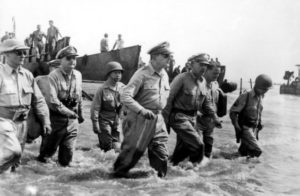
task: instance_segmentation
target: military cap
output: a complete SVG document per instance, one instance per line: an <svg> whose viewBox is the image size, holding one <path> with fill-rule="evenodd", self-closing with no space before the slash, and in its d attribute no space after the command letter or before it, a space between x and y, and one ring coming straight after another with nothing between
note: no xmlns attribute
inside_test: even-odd
<svg viewBox="0 0 300 196"><path fill-rule="evenodd" d="M24 43L19 41L20 40L12 39L8 39L6 40L2 43L0 45L0 54L3 53L9 52L17 50L27 50L30 48L26 46L25 47Z"/></svg>
<svg viewBox="0 0 300 196"><path fill-rule="evenodd" d="M172 53L169 48L170 45L169 42L165 42L167 41L163 42L155 46L148 51L148 54L152 55L161 54L168 54L168 55L172 54Z"/></svg>
<svg viewBox="0 0 300 196"><path fill-rule="evenodd" d="M204 53L202 53L195 55L191 56L188 60L189 62L196 61L200 63L210 65L209 59L210 61L210 56L208 54Z"/></svg>
<svg viewBox="0 0 300 196"><path fill-rule="evenodd" d="M47 63L49 67L59 67L61 62L60 59L55 59L53 60L52 60Z"/></svg>
<svg viewBox="0 0 300 196"><path fill-rule="evenodd" d="M62 59L63 57L70 56L78 56L77 51L78 50L74 47L72 46L68 46L64 48L59 51L58 52L56 55L56 59Z"/></svg>

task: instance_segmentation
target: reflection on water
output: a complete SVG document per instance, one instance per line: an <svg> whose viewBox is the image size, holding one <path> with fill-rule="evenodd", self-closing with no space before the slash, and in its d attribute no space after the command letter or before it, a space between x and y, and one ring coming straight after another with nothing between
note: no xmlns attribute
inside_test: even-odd
<svg viewBox="0 0 300 196"><path fill-rule="evenodd" d="M184 167L189 164L186 162L177 167L169 166L167 178L161 179L156 176L155 171L149 167L147 156L143 157L131 172L131 179L114 179L111 174L113 163L117 155L113 152L102 153L97 146L97 137L93 134L89 120L89 102L85 102L85 122L81 127L73 162L73 166L69 168L62 168L56 164L56 155L51 162L46 164L41 164L35 160L38 150L40 141L38 140L33 144L27 144L21 166L16 173L1 175L0 184L0 195L85 195L182 195L250 195L300 195L300 171L298 167L300 159L300 112L300 97L287 95L278 95L279 89L275 87L265 96L263 119L265 127L260 136L261 142L264 152L259 159L254 158L249 160L234 156L238 146L235 142L233 129L228 117L223 118L223 129L215 131L215 142L213 159L207 165L197 168ZM171 153L175 143L175 136L172 132L169 141L169 149ZM233 93L229 98L229 108L237 95Z"/></svg>

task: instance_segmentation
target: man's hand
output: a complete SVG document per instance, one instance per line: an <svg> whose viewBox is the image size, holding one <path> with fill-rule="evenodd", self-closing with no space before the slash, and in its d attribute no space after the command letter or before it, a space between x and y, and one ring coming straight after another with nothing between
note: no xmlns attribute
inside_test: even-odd
<svg viewBox="0 0 300 196"><path fill-rule="evenodd" d="M220 129L221 127L222 129L222 121L218 120L220 119L216 119L214 120L215 126L215 127Z"/></svg>
<svg viewBox="0 0 300 196"><path fill-rule="evenodd" d="M51 134L52 130L51 126L49 125L44 125L43 128L43 136L47 136Z"/></svg>
<svg viewBox="0 0 300 196"><path fill-rule="evenodd" d="M71 114L71 118L78 119L79 117L76 112L73 112L72 116Z"/></svg>
<svg viewBox="0 0 300 196"><path fill-rule="evenodd" d="M146 109L142 109L140 112L141 115L145 118L150 120L155 118L155 114L150 110Z"/></svg>

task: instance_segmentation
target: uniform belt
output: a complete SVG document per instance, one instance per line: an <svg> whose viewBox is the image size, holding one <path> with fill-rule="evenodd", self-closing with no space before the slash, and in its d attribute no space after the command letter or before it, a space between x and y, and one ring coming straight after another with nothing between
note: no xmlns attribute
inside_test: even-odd
<svg viewBox="0 0 300 196"><path fill-rule="evenodd" d="M197 110L186 110L174 108L173 107L172 112L177 113L182 113L189 116L195 116L197 114Z"/></svg>
<svg viewBox="0 0 300 196"><path fill-rule="evenodd" d="M0 117L1 117L13 120L14 121L23 121L27 119L28 118L28 114L30 109L30 106L12 106L6 107L0 106Z"/></svg>

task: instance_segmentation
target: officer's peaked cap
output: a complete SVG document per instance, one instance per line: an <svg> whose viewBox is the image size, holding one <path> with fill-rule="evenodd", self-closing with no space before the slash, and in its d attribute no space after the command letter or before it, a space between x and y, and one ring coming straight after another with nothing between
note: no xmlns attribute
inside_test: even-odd
<svg viewBox="0 0 300 196"><path fill-rule="evenodd" d="M191 61L196 61L200 63L210 65L210 56L208 54L204 53L199 53L201 54L194 55L189 58L188 61L193 62Z"/></svg>
<svg viewBox="0 0 300 196"><path fill-rule="evenodd" d="M77 51L77 49L73 46L68 46L64 48L59 51L56 56L56 59L62 59L63 57L70 56L78 56Z"/></svg>
<svg viewBox="0 0 300 196"><path fill-rule="evenodd" d="M152 55L163 54L167 54L169 55L173 53L169 48L170 46L169 42L165 42L167 41L163 42L155 46L148 51L148 54Z"/></svg>

